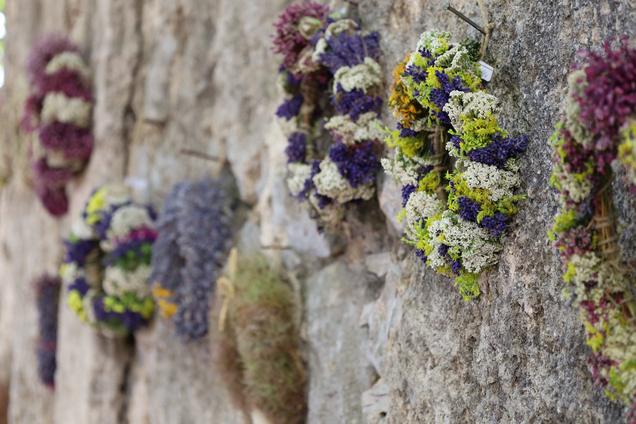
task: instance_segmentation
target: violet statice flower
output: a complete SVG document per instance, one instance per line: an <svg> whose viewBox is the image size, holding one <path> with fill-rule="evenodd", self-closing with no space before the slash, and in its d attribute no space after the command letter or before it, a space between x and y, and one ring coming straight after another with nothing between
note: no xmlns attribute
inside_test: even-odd
<svg viewBox="0 0 636 424"><path fill-rule="evenodd" d="M99 247L99 243L97 240L89 239L79 239L75 240L64 240L65 250L65 255L64 262L69 263L74 263L80 266L85 266L87 258L93 251Z"/></svg>
<svg viewBox="0 0 636 424"><path fill-rule="evenodd" d="M45 275L36 280L36 296L38 315L38 322L39 336L36 350L38 361L38 373L41 380L44 384L52 388L54 385L54 381L56 366L56 352L58 320L58 308L61 283L60 278L47 275Z"/></svg>
<svg viewBox="0 0 636 424"><path fill-rule="evenodd" d="M457 135L454 135L450 137L450 142L455 149L460 150L461 146L462 139L458 136ZM470 158L472 159L470 160L476 160L474 159ZM476 150L471 151L472 152Z"/></svg>
<svg viewBox="0 0 636 424"><path fill-rule="evenodd" d="M424 250L418 249L415 250L415 255L426 265L427 257Z"/></svg>
<svg viewBox="0 0 636 424"><path fill-rule="evenodd" d="M300 162L304 162L306 157L307 149L307 137L305 133L296 131L289 136L288 140L288 144L285 150L288 158L288 163Z"/></svg>
<svg viewBox="0 0 636 424"><path fill-rule="evenodd" d="M494 216L487 216L483 218L480 224L481 226L489 231L492 236L496 237L500 237L506 230L509 219L506 215L499 212L495 212Z"/></svg>
<svg viewBox="0 0 636 424"><path fill-rule="evenodd" d="M346 178L354 189L361 185L368 184L374 181L376 173L380 166L380 162L373 150L374 145L372 141L362 143L351 146L347 146L339 141L331 145L329 151L329 157L336 165L341 175Z"/></svg>
<svg viewBox="0 0 636 424"><path fill-rule="evenodd" d="M421 68L413 65L409 65L405 67L404 76L410 76L416 84L420 83L425 82L428 76L427 72Z"/></svg>
<svg viewBox="0 0 636 424"><path fill-rule="evenodd" d="M459 210L459 214L464 220L472 222L477 222L477 216L480 210L480 204L467 197L463 196L458 198Z"/></svg>
<svg viewBox="0 0 636 424"><path fill-rule="evenodd" d="M493 165L499 168L504 168L508 159L520 156L527 148L529 141L528 137L524 135L513 137L504 138L497 135L489 145L485 147L472 150L467 154L470 160L488 165Z"/></svg>
<svg viewBox="0 0 636 424"><path fill-rule="evenodd" d="M397 128L400 132L400 137L405 138L412 137L416 137L420 134L418 132L407 127L403 127L400 123L397 123Z"/></svg>
<svg viewBox="0 0 636 424"><path fill-rule="evenodd" d="M451 270L455 275L459 276L461 273L462 266L460 261L454 260L452 260L451 266Z"/></svg>
<svg viewBox="0 0 636 424"><path fill-rule="evenodd" d="M354 122L358 121L359 116L365 113L372 111L379 114L382 104L382 99L378 97L366 95L361 89L354 89L348 92L342 89L341 85L338 85L334 103L337 113L341 115L349 115Z"/></svg>
<svg viewBox="0 0 636 424"><path fill-rule="evenodd" d="M451 91L469 91L465 87L460 77L456 77L451 80L447 74L438 70L435 73L441 85L441 88L433 88L430 93L430 101L440 109L436 114L439 120L446 125L451 125L450 119L447 113L443 111L444 106L448 103Z"/></svg>
<svg viewBox="0 0 636 424"><path fill-rule="evenodd" d="M171 301L177 305L177 311L173 318L177 334L186 340L195 340L207 334L210 303L215 290L215 283L224 264L232 242L232 227L235 198L233 190L225 180L206 179L198 182L179 183L168 197L159 218L158 227L159 234L153 250L151 281L159 282L174 293Z"/></svg>
<svg viewBox="0 0 636 424"><path fill-rule="evenodd" d="M404 186L403 186L401 191L402 203L402 207L406 207L406 205L412 193L416 191L416 186L412 184L408 184Z"/></svg>
<svg viewBox="0 0 636 424"><path fill-rule="evenodd" d="M291 119L298 115L303 103L303 99L302 95L296 95L284 101L278 108L276 112L276 116L283 118L289 121Z"/></svg>
<svg viewBox="0 0 636 424"><path fill-rule="evenodd" d="M73 283L68 286L68 291L76 291L83 297L88 291L90 287L84 277L81 277L74 280Z"/></svg>
<svg viewBox="0 0 636 424"><path fill-rule="evenodd" d="M324 22L328 12L328 6L309 1L297 4L293 4L287 7L277 20L274 25L276 31L273 42L273 48L274 52L284 55L283 64L287 69L291 69L297 62L300 54L309 44L309 40L300 32L299 25L302 19L307 17L316 19Z"/></svg>
<svg viewBox="0 0 636 424"><path fill-rule="evenodd" d="M612 48L612 40L607 40L601 53L591 52L583 53L587 62L584 66L587 84L581 95L575 97L580 107L580 120L594 137L595 149L598 154L604 153L608 155L600 162L599 172L605 173L607 167L614 159L616 155L616 145L614 141L620 129L627 119L633 115L636 110L636 57L636 49L630 46L629 37L619 39L617 49Z"/></svg>
<svg viewBox="0 0 636 424"><path fill-rule="evenodd" d="M423 178L430 172L434 169L434 166L430 165L424 165L426 166L422 166L417 169L418 178L418 182Z"/></svg>
<svg viewBox="0 0 636 424"><path fill-rule="evenodd" d="M373 54L377 55L379 51L379 35L370 35L364 36L359 33L352 34L345 32L341 32L326 39L327 47L324 52L320 55L319 60L321 64L328 68L331 73L335 74L337 70L343 67L351 67L363 63L366 57L373 57Z"/></svg>

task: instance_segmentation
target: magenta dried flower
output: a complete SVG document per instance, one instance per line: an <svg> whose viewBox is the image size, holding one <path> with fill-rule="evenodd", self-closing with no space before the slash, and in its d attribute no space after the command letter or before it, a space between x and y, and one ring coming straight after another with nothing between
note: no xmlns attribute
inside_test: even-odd
<svg viewBox="0 0 636 424"><path fill-rule="evenodd" d="M290 69L296 64L302 52L309 44L312 33L312 29L315 31L321 27L326 18L328 11L328 7L315 2L308 1L302 3L290 5L279 17L275 24L276 33L273 40L274 52L284 55L283 65Z"/></svg>
<svg viewBox="0 0 636 424"><path fill-rule="evenodd" d="M607 151L607 155L602 157L599 163L599 172L605 169L616 157L616 138L621 128L625 123L636 112L636 49L630 47L628 38L620 38L616 47L612 46L612 41L608 40L605 44L602 52L589 51L582 54L586 61L583 69L585 73L585 86L581 93L574 96L580 107L580 119L594 139L595 150L599 153Z"/></svg>
<svg viewBox="0 0 636 424"><path fill-rule="evenodd" d="M93 138L91 128L91 119L93 102L90 84L88 78L89 70L79 52L79 48L64 37L57 35L52 35L45 38L35 46L28 60L27 69L31 86L31 92L25 103L21 126L25 131L36 133L40 146L33 150L34 187L37 194L46 210L52 215L57 217L65 214L68 208L65 185L82 170L89 159L93 148Z"/></svg>

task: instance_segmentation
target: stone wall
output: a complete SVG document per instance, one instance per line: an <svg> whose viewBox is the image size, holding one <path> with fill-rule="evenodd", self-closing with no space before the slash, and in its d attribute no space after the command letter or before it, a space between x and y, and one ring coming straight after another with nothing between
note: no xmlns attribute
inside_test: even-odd
<svg viewBox="0 0 636 424"><path fill-rule="evenodd" d="M580 47L597 46L608 36L632 31L636 23L636 5L633 0L486 1L495 30L485 59L496 68L490 88L504 103L504 126L514 132L527 132L531 139L523 173L528 198L507 241L499 266L482 278L483 297L465 304L448 281L425 269L400 242L393 218L397 189L385 179L378 198L350 212L343 232L337 238L322 236L308 216L287 194L283 179L285 141L272 115L282 95L276 85L276 59L269 49L274 17L289 2L280 0L7 0L6 84L2 89L1 172L9 181L0 194L0 410L5 390L10 398L8 417L12 423L157 423L246 423L246 416L234 407L213 365L215 330L205 340L182 346L167 323L160 320L128 341L99 338L65 307L61 307L56 391L49 391L38 384L35 365L36 311L31 281L43 271L55 271L62 254L60 241L90 190L99 183L127 178L141 199L159 204L174 182L218 173L221 165L179 152L188 148L227 159L246 205L252 210L239 238L245 247L284 245L294 249L268 253L294 276L304 303L303 330L310 373L309 414L310 423L620 422L622 410L593 387L585 362L588 351L576 311L561 300L560 264L544 237L556 208L556 197L549 189L550 153L547 141L555 121L569 65ZM88 56L94 74L96 151L84 176L71 187L71 213L59 222L47 217L30 188L24 136L17 126L27 87L22 67L32 43L40 33L54 30L69 33ZM445 2L434 0L359 0L359 15L366 28L381 31L387 80L394 64L414 46L420 32L429 29L450 30L458 39L478 34L445 10ZM636 229L635 202L619 197L622 242L633 251ZM480 21L476 1L456 0L453 5ZM389 112L384 121L393 126Z"/></svg>

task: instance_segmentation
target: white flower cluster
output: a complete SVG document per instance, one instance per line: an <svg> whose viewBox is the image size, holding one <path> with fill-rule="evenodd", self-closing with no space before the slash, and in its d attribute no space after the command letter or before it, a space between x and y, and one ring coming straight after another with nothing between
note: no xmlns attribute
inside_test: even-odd
<svg viewBox="0 0 636 424"><path fill-rule="evenodd" d="M55 92L46 95L43 104L41 115L42 122L49 123L57 121L75 125L79 127L85 128L89 126L92 112L92 104L80 98L70 98L62 93Z"/></svg>
<svg viewBox="0 0 636 424"><path fill-rule="evenodd" d="M339 84L346 91L351 91L355 89L359 89L366 92L372 87L381 85L383 80L381 67L375 60L369 57L366 57L363 63L350 67L344 66L337 70L334 76L334 92Z"/></svg>
<svg viewBox="0 0 636 424"><path fill-rule="evenodd" d="M427 158L416 156L410 158L404 154L400 148L396 148L392 159L388 158L382 158L381 163L385 172L397 180L400 185L417 185L419 176L418 169L425 166L433 166L437 165L437 161Z"/></svg>
<svg viewBox="0 0 636 424"><path fill-rule="evenodd" d="M461 161L465 169L462 175L469 188L474 189L484 189L488 191L490 195L490 199L495 202L503 198L512 196L514 191L521 183L519 173L501 169L495 166L483 164L478 162L470 161Z"/></svg>
<svg viewBox="0 0 636 424"><path fill-rule="evenodd" d="M126 271L119 267L107 267L104 274L103 285L104 292L108 295L116 296L120 296L128 292L133 292L140 296L148 296L150 293L150 286L148 282L151 272L149 265L141 265L131 271Z"/></svg>
<svg viewBox="0 0 636 424"><path fill-rule="evenodd" d="M311 177L311 166L306 164L298 163L290 163L288 166L288 171L287 184L291 194L294 196L298 196L303 190L305 185L306 180Z"/></svg>
<svg viewBox="0 0 636 424"><path fill-rule="evenodd" d="M133 230L141 228L151 228L154 226L153 221L148 212L147 208L134 204L119 207L114 213L111 219L110 225L106 235L107 239L102 242L102 245L105 250L112 248L119 240L127 235Z"/></svg>
<svg viewBox="0 0 636 424"><path fill-rule="evenodd" d="M447 73L451 74L465 70L474 63L471 58L469 53L465 46L461 45L455 45L449 49L438 57L435 61L435 66L445 68Z"/></svg>
<svg viewBox="0 0 636 424"><path fill-rule="evenodd" d="M446 209L442 215L441 219L435 221L430 224L429 231L434 248L428 258L429 265L435 269L447 265L446 259L440 255L438 247L442 244L449 246L449 250L460 252L462 266L470 273L479 273L484 269L497 263L498 255L502 249L501 244L484 229L480 227L475 223L461 219L458 215Z"/></svg>
<svg viewBox="0 0 636 424"><path fill-rule="evenodd" d="M372 185L362 185L354 189L340 173L336 164L327 158L320 163L320 172L314 176L313 180L315 184L317 192L321 195L326 196L341 204L357 199L368 200L373 196L375 190Z"/></svg>
<svg viewBox="0 0 636 424"><path fill-rule="evenodd" d="M448 49L450 43L451 35L449 32L436 32L428 31L421 34L417 44L416 53L422 50L427 50L435 55L440 54L444 52Z"/></svg>
<svg viewBox="0 0 636 424"><path fill-rule="evenodd" d="M569 197L576 202L580 202L587 198L591 193L593 187L590 178L578 178L577 175L566 171L561 163L554 163L552 172L562 192L566 192Z"/></svg>
<svg viewBox="0 0 636 424"><path fill-rule="evenodd" d="M462 129L462 121L469 119L473 119L477 118L482 119L492 114L497 114L499 110L499 100L494 96L481 91L475 92L451 91L449 100L443 109L448 115L454 128L461 133Z"/></svg>
<svg viewBox="0 0 636 424"><path fill-rule="evenodd" d="M568 94L564 103L565 125L569 132L577 142L589 148L593 141L587 129L580 119L580 105L577 97L584 95L584 92L587 87L587 78L584 70L580 69L572 72L568 75L568 86L567 90Z"/></svg>
<svg viewBox="0 0 636 424"><path fill-rule="evenodd" d="M405 214L406 223L405 232L408 239L415 240L417 231L420 227L423 221L440 213L445 209L445 204L439 200L437 196L423 191L418 191L411 193L405 207L406 216Z"/></svg>
<svg viewBox="0 0 636 424"><path fill-rule="evenodd" d="M77 53L69 51L65 51L55 56L47 63L45 72L50 75L55 73L63 69L67 69L80 75L83 79L88 80L90 77L90 70L86 65L82 57Z"/></svg>
<svg viewBox="0 0 636 424"><path fill-rule="evenodd" d="M325 123L325 128L331 131L341 139L346 145L351 145L368 140L372 140L381 139L384 135L382 128L382 123L378 118L377 112L367 112L359 116L358 120L354 122L348 115L338 115L331 118Z"/></svg>

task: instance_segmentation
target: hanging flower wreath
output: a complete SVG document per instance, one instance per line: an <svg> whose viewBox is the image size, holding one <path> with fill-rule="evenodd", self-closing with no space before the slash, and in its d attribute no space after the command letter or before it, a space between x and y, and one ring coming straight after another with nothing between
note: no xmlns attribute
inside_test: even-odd
<svg viewBox="0 0 636 424"><path fill-rule="evenodd" d="M50 388L54 387L56 364L57 336L58 322L58 308L61 283L60 279L56 276L44 275L35 282L38 317L38 326L39 334L36 351L38 363L38 375L43 384Z"/></svg>
<svg viewBox="0 0 636 424"><path fill-rule="evenodd" d="M383 135L380 128L381 92L383 80L381 68L377 61L380 55L379 34L363 32L354 20L328 16L328 7L311 1L289 6L281 15L275 25L274 51L284 56L280 71L282 84L287 97L276 113L283 123L288 137L286 152L288 160L288 173L287 184L292 195L309 203L313 214L327 227L334 228L344 217L345 206L348 202L371 199L374 195L376 175L380 168L377 152ZM331 135L326 137L325 130Z"/></svg>
<svg viewBox="0 0 636 424"><path fill-rule="evenodd" d="M229 255L226 271L217 283L223 302L218 323L221 334L218 357L218 368L226 383L237 406L251 412L258 410L273 423L305 423L307 412L307 373L306 364L302 357L300 330L297 321L297 304L292 287L272 265L268 259L261 255L240 256L234 248Z"/></svg>
<svg viewBox="0 0 636 424"><path fill-rule="evenodd" d="M149 281L152 246L157 234L154 227L155 215L151 208L132 203L129 191L125 187L113 185L100 187L90 197L85 207L80 220L76 222L69 238L65 241L66 251L64 263L61 268L61 276L68 288L68 304L81 320L94 326L105 335L126 335L147 324L154 311L154 303L150 293Z"/></svg>
<svg viewBox="0 0 636 424"><path fill-rule="evenodd" d="M405 221L404 241L416 248L416 254L429 266L444 275L454 278L461 295L467 300L480 295L478 276L483 270L497 263L505 231L517 211L516 203L523 197L514 193L520 184L518 156L526 150L528 139L524 136L512 138L499 125L497 118L499 108L498 99L482 90L481 73L473 44L450 43L450 33L424 32L419 40L416 51L406 57L394 70L394 82L389 103L398 122L397 130L391 131L385 141L395 151L393 157L381 160L385 171L396 179L402 187L402 210L398 218Z"/></svg>
<svg viewBox="0 0 636 424"><path fill-rule="evenodd" d="M223 187L220 181L210 179L192 183L185 182L176 185L167 198L158 220L157 228L160 233L153 248L151 281L153 282L153 294L164 317L173 319L177 334L187 340L197 339L207 334L210 299L214 292L218 274L225 264L232 241L233 199Z"/></svg>
<svg viewBox="0 0 636 424"><path fill-rule="evenodd" d="M32 154L35 189L43 205L52 216L63 216L68 211L68 200L66 192L66 184L83 170L90 157L93 146L93 138L91 128L91 119L93 102L90 84L90 71L80 54L78 48L67 39L59 36L49 36L36 45L28 60L28 73L31 93L26 101L22 126L28 132L33 132L37 134L39 142L32 145Z"/></svg>
<svg viewBox="0 0 636 424"><path fill-rule="evenodd" d="M621 263L613 211L611 184L613 177L612 163L617 159L625 166L628 184L635 185L634 119L636 115L636 51L625 38L614 44L607 42L603 52L582 52L583 64L575 68L568 78L568 90L564 105L564 116L551 140L554 151L551 184L560 193L560 209L549 235L559 252L565 268L564 280L568 285L564 295L572 298L580 310L587 334L587 343L594 350L589 362L595 382L606 388L606 393L613 399L618 399L630 406L631 423L636 421L636 305L624 267Z"/></svg>

